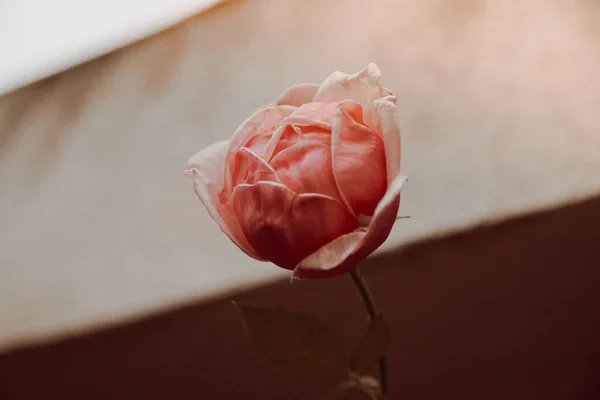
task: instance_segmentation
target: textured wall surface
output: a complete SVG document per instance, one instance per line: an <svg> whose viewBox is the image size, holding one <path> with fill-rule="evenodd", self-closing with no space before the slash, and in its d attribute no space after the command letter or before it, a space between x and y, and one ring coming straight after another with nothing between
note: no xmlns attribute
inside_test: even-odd
<svg viewBox="0 0 600 400"><path fill-rule="evenodd" d="M383 70L383 83L397 94L403 137L403 170L410 178L403 199L403 213L413 218L399 221L384 248L498 219L587 197L600 191L600 79L600 4L594 1L526 0L395 1L323 0L315 4L300 0L252 0L226 2L164 33L0 98L0 348L87 328L282 276L273 266L248 260L217 228L195 198L190 183L179 175L189 156L199 148L228 136L248 114L290 85L302 81L320 81L334 69L355 72L373 60Z"/></svg>

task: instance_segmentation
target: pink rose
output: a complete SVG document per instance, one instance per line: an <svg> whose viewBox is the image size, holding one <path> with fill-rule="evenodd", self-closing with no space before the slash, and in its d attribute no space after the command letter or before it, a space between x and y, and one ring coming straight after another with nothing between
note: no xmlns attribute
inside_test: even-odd
<svg viewBox="0 0 600 400"><path fill-rule="evenodd" d="M238 247L255 259L272 262L280 267L294 271L294 278L320 278L341 274L353 268L386 240L397 217L401 189L406 178L399 176L400 156L400 132L397 120L395 98L391 92L379 85L380 70L375 64L352 76L336 71L321 84L301 84L290 88L271 105L260 109L241 124L230 140L216 143L200 151L191 158L185 175L193 178L195 192L219 227Z"/></svg>

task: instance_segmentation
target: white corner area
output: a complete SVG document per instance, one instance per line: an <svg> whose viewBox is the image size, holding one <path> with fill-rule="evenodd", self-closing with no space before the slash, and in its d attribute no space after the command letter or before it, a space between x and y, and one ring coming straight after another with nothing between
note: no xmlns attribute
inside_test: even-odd
<svg viewBox="0 0 600 400"><path fill-rule="evenodd" d="M69 0L2 0L0 4L0 95L87 61L118 48L165 29L220 2L222 0L113 0L91 1Z"/></svg>

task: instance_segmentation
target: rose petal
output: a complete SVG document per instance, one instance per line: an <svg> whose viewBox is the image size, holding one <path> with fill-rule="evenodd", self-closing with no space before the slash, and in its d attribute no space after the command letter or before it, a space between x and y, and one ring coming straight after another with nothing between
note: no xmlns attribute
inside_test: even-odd
<svg viewBox="0 0 600 400"><path fill-rule="evenodd" d="M245 183L253 184L259 181L268 181L281 182L273 168L251 150L245 147L243 147L236 152L233 166L231 166L232 174L232 185L234 186Z"/></svg>
<svg viewBox="0 0 600 400"><path fill-rule="evenodd" d="M240 148L245 146L248 141L254 136L261 134L269 134L269 137L279 126L282 120L293 113L297 109L295 107L284 105L278 106L270 106L261 108L245 120L234 133L229 141L230 143L229 151L233 152Z"/></svg>
<svg viewBox="0 0 600 400"><path fill-rule="evenodd" d="M310 126L301 127L294 127L299 134L299 141L309 141L318 142L331 148L331 129L323 129L318 127Z"/></svg>
<svg viewBox="0 0 600 400"><path fill-rule="evenodd" d="M200 177L207 184L219 191L223 189L223 179L224 165L227 149L229 144L228 141L219 141L208 146L199 151L189 158L188 163L189 168L192 173L192 177L196 178Z"/></svg>
<svg viewBox="0 0 600 400"><path fill-rule="evenodd" d="M331 142L331 125L336 107L336 103L309 103L298 108L293 114L282 121L282 124L287 124L276 131L265 151L264 159L269 161L281 151L295 144L300 141L314 140L330 146Z"/></svg>
<svg viewBox="0 0 600 400"><path fill-rule="evenodd" d="M374 251L387 239L395 221L399 207L401 190L407 178L399 175L390 185L384 197L378 205L366 231L362 228L342 237L337 238L301 261L294 271L294 278L301 279L330 277L344 273L350 270Z"/></svg>
<svg viewBox="0 0 600 400"><path fill-rule="evenodd" d="M312 102L303 105L295 110L291 115L285 118L282 122L284 124L299 126L313 126L326 129L331 129L334 113L338 102Z"/></svg>
<svg viewBox="0 0 600 400"><path fill-rule="evenodd" d="M361 106L356 103L346 101L339 104L334 120L332 135L332 143L331 147L333 164L333 172L336 183L342 197L342 201L352 209L355 215L362 214L368 216L373 215L375 208L386 191L388 183L386 176L386 159L384 142L380 134L366 126L358 123L352 118L351 114L356 115L362 114Z"/></svg>
<svg viewBox="0 0 600 400"><path fill-rule="evenodd" d="M220 193L223 189L224 181L224 162L229 144L228 141L222 141L211 145L200 151L190 158L188 163L189 167L189 171L194 180L194 189L196 194L207 210L209 214L227 236L241 249L250 256L256 259L262 260L254 250L245 237L242 231L236 216L233 213L232 209L221 204L218 198Z"/></svg>
<svg viewBox="0 0 600 400"><path fill-rule="evenodd" d="M373 110L373 103L379 98L393 94L378 83L381 73L376 64L372 63L356 74L350 75L337 71L324 80L313 99L316 102L339 102L345 100L351 100L357 102L363 107L363 111L366 123L373 128L377 123L377 117Z"/></svg>
<svg viewBox="0 0 600 400"><path fill-rule="evenodd" d="M344 100L352 100L362 104L361 99L365 99L366 95L372 96L376 95L376 97L370 98L368 102L370 105L377 98L388 96L392 93L380 85L378 81L381 75L379 67L375 63L370 63L367 67L355 74L350 75L339 71L334 72L324 80L312 101L319 102L338 102Z"/></svg>
<svg viewBox="0 0 600 400"><path fill-rule="evenodd" d="M343 205L334 199L323 195L305 194L298 195L282 184L271 182L260 182L254 185L243 184L236 187L233 194L233 205L236 214L241 223L242 230L254 249L263 257L285 269L294 269L299 261L336 238L354 230L357 226L356 221Z"/></svg>
<svg viewBox="0 0 600 400"><path fill-rule="evenodd" d="M386 164L388 182L390 182L398 176L400 169L401 150L400 129L398 122L395 100L395 96L389 96L375 101L375 108L379 123L379 128L385 142Z"/></svg>
<svg viewBox="0 0 600 400"><path fill-rule="evenodd" d="M344 268L347 266L352 266L351 262L354 260L354 253L363 242L366 235L366 230L359 228L357 230L337 238L327 244L301 261L296 268L293 275L297 279L323 278L336 275L345 272L351 268Z"/></svg>
<svg viewBox="0 0 600 400"><path fill-rule="evenodd" d="M281 125L276 131L271 138L266 148L264 153L263 158L266 162L270 162L271 159L281 151L286 148L289 147L298 142L299 138L299 132L293 126L287 125Z"/></svg>
<svg viewBox="0 0 600 400"><path fill-rule="evenodd" d="M287 105L299 107L303 104L311 102L318 89L320 85L316 84L308 83L304 83L302 84L294 85L281 94L277 100L275 101L275 105Z"/></svg>
<svg viewBox="0 0 600 400"><path fill-rule="evenodd" d="M332 197L338 200L341 198L333 175L331 157L331 147L316 141L304 141L287 148L280 152L271 160L270 165L277 174L283 184L296 193L300 194L305 193L317 193Z"/></svg>
<svg viewBox="0 0 600 400"><path fill-rule="evenodd" d="M231 183L231 173L229 166L232 162L238 149L242 147L248 147L261 158L271 138L285 117L292 114L296 107L282 105L265 107L260 109L243 122L233 135L229 142L229 147L227 153L225 179L225 186L230 193L232 188Z"/></svg>

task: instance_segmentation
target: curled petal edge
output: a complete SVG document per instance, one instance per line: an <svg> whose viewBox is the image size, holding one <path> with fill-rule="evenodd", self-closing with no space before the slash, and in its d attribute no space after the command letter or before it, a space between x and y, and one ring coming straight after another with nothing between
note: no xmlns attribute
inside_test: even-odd
<svg viewBox="0 0 600 400"><path fill-rule="evenodd" d="M393 94L392 92L378 83L381 76L381 72L378 66L374 63L370 63L360 71L354 74L349 74L339 71L335 71L323 81L313 99L313 101L339 101L345 99L339 95L344 92L353 85L357 84L372 88L378 88L378 97L385 97Z"/></svg>
<svg viewBox="0 0 600 400"><path fill-rule="evenodd" d="M324 80L312 101L319 102L329 102L347 100L352 100L358 102L363 108L364 117L365 123L374 129L379 125L378 118L376 115L375 102L380 99L393 96L391 91L379 84L379 79L381 76L381 72L378 66L371 62L367 67L357 73L351 75L336 71Z"/></svg>
<svg viewBox="0 0 600 400"><path fill-rule="evenodd" d="M293 274L293 279L307 279L331 277L342 274L354 268L360 262L380 246L387 239L396 219L400 201L400 193L407 179L405 176L398 176L390 185L386 193L378 205L372 218L367 228L359 228L352 232L337 238L302 260L295 268Z"/></svg>
<svg viewBox="0 0 600 400"><path fill-rule="evenodd" d="M297 115L292 115L285 118L281 123L286 125L301 126L313 126L324 129L331 129L332 125L324 121L318 120L307 116Z"/></svg>
<svg viewBox="0 0 600 400"><path fill-rule="evenodd" d="M249 148L245 147L241 147L238 151L236 157L236 161L249 164L254 164L253 173L254 171L254 176L236 176L235 171L232 171L232 185L234 187L240 184L247 183L253 184L259 181L269 181L280 182L280 180L276 173L271 166ZM244 165L238 165L237 168L242 168ZM249 172L247 169L245 172Z"/></svg>
<svg viewBox="0 0 600 400"><path fill-rule="evenodd" d="M302 83L293 86L289 88L284 92L280 95L274 103L275 106L282 105L286 105L298 107L303 104L311 102L318 90L320 86L319 84L307 83Z"/></svg>
<svg viewBox="0 0 600 400"><path fill-rule="evenodd" d="M230 208L220 204L218 196L223 188L223 180L225 156L229 145L229 141L222 141L213 144L199 151L190 158L188 162L188 170L184 171L184 176L194 179L194 191L199 199L205 207L211 217L217 224L223 233L225 233L230 239L236 245L249 256L258 260L265 261L256 252L248 242L242 232L237 219Z"/></svg>
<svg viewBox="0 0 600 400"><path fill-rule="evenodd" d="M262 107L245 120L238 128L229 140L229 146L227 150L225 162L225 187L230 191L232 190L231 183L231 171L229 171L227 166L231 163L236 151L245 144L252 135L259 129L269 129L278 127L284 118L292 114L296 107L285 105L272 106Z"/></svg>
<svg viewBox="0 0 600 400"><path fill-rule="evenodd" d="M253 248L244 236L238 221L232 210L227 206L216 206L212 199L211 191L208 185L199 178L194 179L194 190L197 196L205 207L211 217L217 224L223 233L225 233L233 243L249 256L260 261L266 261Z"/></svg>
<svg viewBox="0 0 600 400"><path fill-rule="evenodd" d="M392 95L375 100L374 105L384 142L386 158L386 166L388 181L389 184L398 176L400 168L401 152L400 128L397 119L396 100L395 96Z"/></svg>
<svg viewBox="0 0 600 400"><path fill-rule="evenodd" d="M346 111L359 104L349 100L346 100L338 103L334 115L331 138L331 157L334 168L333 169L334 178L336 186L340 195L341 200L351 213L355 216L355 213L348 201L337 180L335 172L335 163L337 150L339 145L342 121L342 117L351 118Z"/></svg>

